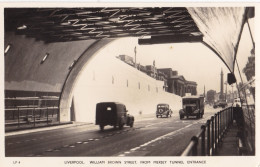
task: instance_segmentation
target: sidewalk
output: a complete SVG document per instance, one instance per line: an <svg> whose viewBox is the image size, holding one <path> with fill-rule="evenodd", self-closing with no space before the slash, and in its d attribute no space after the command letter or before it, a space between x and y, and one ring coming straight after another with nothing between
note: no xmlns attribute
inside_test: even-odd
<svg viewBox="0 0 260 167"><path fill-rule="evenodd" d="M218 149L218 151L217 155L220 156L239 156L239 154L238 147L239 149L237 133L238 132L238 128L236 124L237 123L233 123L228 130L225 136L224 137L221 145Z"/></svg>

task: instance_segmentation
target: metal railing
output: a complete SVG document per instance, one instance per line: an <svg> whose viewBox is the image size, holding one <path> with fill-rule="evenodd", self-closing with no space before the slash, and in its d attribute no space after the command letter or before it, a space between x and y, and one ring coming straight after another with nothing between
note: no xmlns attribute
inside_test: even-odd
<svg viewBox="0 0 260 167"><path fill-rule="evenodd" d="M43 123L47 124L55 122L58 122L58 116L59 108L55 106L51 106L53 107L34 107L32 108L20 107L5 109L5 125L11 125L19 127L22 125L29 125L35 127L37 123Z"/></svg>
<svg viewBox="0 0 260 167"><path fill-rule="evenodd" d="M190 142L189 144L184 151L181 156L190 156L188 155L195 156L199 156L197 155L204 156L211 156L216 155L218 151L218 147L221 143L224 136L228 128L231 124L233 121L233 110L232 106L218 112L208 120L205 124L201 126L201 131L196 135L192 137Z"/></svg>

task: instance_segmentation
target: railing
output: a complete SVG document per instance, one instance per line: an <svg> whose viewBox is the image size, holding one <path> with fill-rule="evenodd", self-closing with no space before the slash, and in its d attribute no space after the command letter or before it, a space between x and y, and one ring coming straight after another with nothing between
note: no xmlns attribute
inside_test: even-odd
<svg viewBox="0 0 260 167"><path fill-rule="evenodd" d="M59 108L55 106L51 107L32 107L34 108L26 107L21 107L11 108L5 109L5 125L8 126L15 126L19 127L22 125L32 126L35 127L37 123L42 123L47 124L55 122L58 122L58 116Z"/></svg>
<svg viewBox="0 0 260 167"><path fill-rule="evenodd" d="M231 124L233 121L233 107L229 107L225 109L220 111L213 116L212 115L211 119L207 120L206 124L202 125L201 127L201 131L196 135L192 137L190 142L189 144L184 151L181 156L190 156L188 155L197 156L199 155L204 156L211 156L216 155L218 150L218 146L220 145L223 138L228 128Z"/></svg>

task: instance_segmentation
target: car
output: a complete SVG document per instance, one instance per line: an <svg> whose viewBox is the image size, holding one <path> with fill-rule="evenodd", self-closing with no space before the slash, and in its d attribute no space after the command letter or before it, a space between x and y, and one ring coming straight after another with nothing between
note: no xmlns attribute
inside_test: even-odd
<svg viewBox="0 0 260 167"><path fill-rule="evenodd" d="M220 107L224 108L228 106L227 102L224 100L218 102L218 107Z"/></svg>
<svg viewBox="0 0 260 167"><path fill-rule="evenodd" d="M235 98L237 99L234 99L234 101L232 105L234 107L241 107L241 103L239 98Z"/></svg>
<svg viewBox="0 0 260 167"><path fill-rule="evenodd" d="M213 108L217 108L218 106L218 102L214 102L213 104Z"/></svg>
<svg viewBox="0 0 260 167"><path fill-rule="evenodd" d="M185 96L182 98L183 108L179 110L179 115L181 120L182 119L186 116L188 119L191 116L196 116L197 120L198 118L202 118L204 114L204 97L202 96L197 96L193 95L191 96Z"/></svg>
<svg viewBox="0 0 260 167"><path fill-rule="evenodd" d="M117 102L102 102L96 104L96 120L95 124L100 126L100 130L103 131L105 126L110 125L115 127L113 128L119 127L119 129L122 129L124 125L126 125L132 127L133 127L134 121L134 116L127 114L128 110L127 110L125 105L121 103Z"/></svg>
<svg viewBox="0 0 260 167"><path fill-rule="evenodd" d="M160 117L166 116L164 117L171 117L172 115L172 111L169 105L170 104L163 103L161 103L157 105L156 111L156 115L157 119L160 115Z"/></svg>

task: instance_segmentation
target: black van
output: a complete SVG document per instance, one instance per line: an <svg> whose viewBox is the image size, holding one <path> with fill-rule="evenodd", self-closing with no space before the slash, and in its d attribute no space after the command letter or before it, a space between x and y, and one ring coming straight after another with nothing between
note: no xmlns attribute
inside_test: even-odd
<svg viewBox="0 0 260 167"><path fill-rule="evenodd" d="M128 114L127 113L126 107L124 104L116 102L101 102L103 103L98 103L96 106L96 125L98 125L100 126L100 130L104 130L104 126L109 125L114 126L114 128L119 127L119 129L122 129L124 125L126 125L132 127L133 127L134 121L134 117Z"/></svg>

